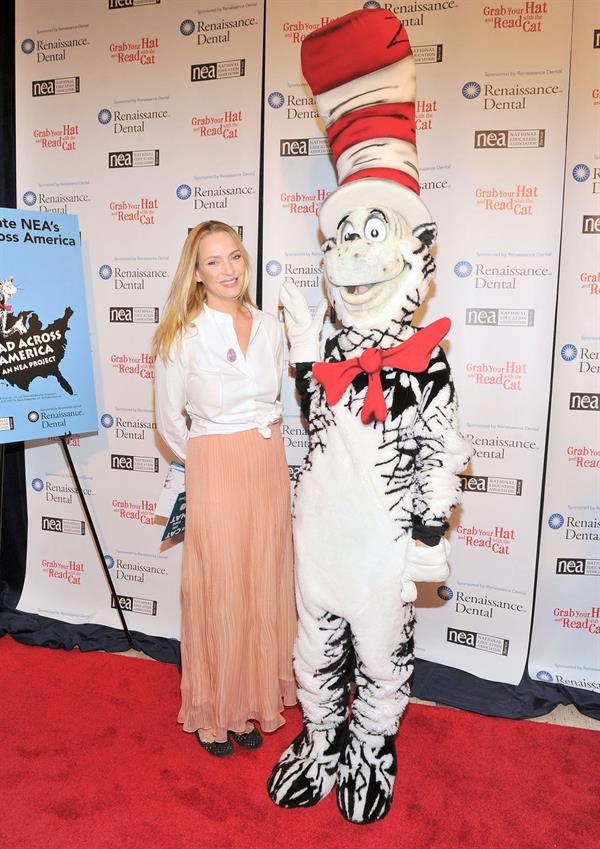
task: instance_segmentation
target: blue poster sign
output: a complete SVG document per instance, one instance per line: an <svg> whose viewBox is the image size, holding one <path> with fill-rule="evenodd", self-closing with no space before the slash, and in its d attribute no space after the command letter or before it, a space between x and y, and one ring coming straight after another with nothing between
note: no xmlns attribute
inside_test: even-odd
<svg viewBox="0 0 600 849"><path fill-rule="evenodd" d="M89 330L84 287L78 219L72 215L0 208L0 443L86 433L97 431L97 416Z"/></svg>

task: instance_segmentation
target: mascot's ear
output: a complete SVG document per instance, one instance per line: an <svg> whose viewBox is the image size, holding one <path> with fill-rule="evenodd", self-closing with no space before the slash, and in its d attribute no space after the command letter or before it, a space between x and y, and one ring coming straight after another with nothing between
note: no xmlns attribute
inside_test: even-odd
<svg viewBox="0 0 600 849"><path fill-rule="evenodd" d="M413 229L413 235L421 241L425 246L430 247L433 245L437 237L437 227L435 223L431 222L418 226Z"/></svg>

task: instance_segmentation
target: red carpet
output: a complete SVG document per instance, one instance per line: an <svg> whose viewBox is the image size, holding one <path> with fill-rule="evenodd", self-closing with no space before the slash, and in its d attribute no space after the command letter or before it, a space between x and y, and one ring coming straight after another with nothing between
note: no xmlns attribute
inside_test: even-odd
<svg viewBox="0 0 600 849"><path fill-rule="evenodd" d="M23 646L8 637L0 638L0 758L3 780L0 849L331 849L528 849L597 849L600 845L598 818L598 775L600 736L595 732L520 721L493 719L448 709L410 705L398 739L400 766L393 809L383 822L363 827L350 825L339 816L333 794L312 810L286 812L275 807L266 796L265 781L275 760L300 727L299 711L287 710L287 726L268 737L259 752L240 752L223 762L211 757L176 724L179 676L171 665L99 653L82 653Z"/></svg>

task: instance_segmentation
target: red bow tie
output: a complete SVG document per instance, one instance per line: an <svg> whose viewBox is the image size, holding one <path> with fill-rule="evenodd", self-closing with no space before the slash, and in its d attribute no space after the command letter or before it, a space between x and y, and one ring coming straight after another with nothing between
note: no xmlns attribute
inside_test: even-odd
<svg viewBox="0 0 600 849"><path fill-rule="evenodd" d="M4 310L5 311L10 311L12 310L12 306L1 303L0 304L0 309Z"/></svg>
<svg viewBox="0 0 600 849"><path fill-rule="evenodd" d="M318 362L313 365L312 374L324 387L328 404L332 406L341 399L345 391L357 375L365 372L368 376L367 391L361 417L362 423L367 424L372 416L378 421L384 421L387 415L387 409L380 378L380 372L383 367L391 367L417 373L423 372L429 365L431 353L448 332L451 324L450 319L441 318L414 334L407 340L392 348L382 349L375 347L366 350L359 356L343 362Z"/></svg>

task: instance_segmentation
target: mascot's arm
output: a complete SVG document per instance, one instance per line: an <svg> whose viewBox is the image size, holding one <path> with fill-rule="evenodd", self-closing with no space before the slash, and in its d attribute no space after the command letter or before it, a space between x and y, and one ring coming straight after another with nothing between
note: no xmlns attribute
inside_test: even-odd
<svg viewBox="0 0 600 849"><path fill-rule="evenodd" d="M446 579L449 573L447 559L450 549L448 541L443 538L451 512L460 500L460 474L469 461L471 450L470 444L458 431L457 400L448 364L442 349L438 347L432 357L428 370L421 378L422 394L414 430L417 446L412 535L407 553L407 563L403 578L402 597L404 601L414 601L416 597L415 581L429 581L438 582ZM422 546L416 545L416 541L423 542Z"/></svg>
<svg viewBox="0 0 600 849"><path fill-rule="evenodd" d="M284 282L281 287L280 294L280 299L284 309L284 314L287 332L290 343L290 362L295 366L296 376L296 386L300 399L301 412L305 419L309 418L311 391L311 371L313 363L320 358L320 349L319 340L324 317L328 305L326 300L321 301L312 316L305 298L301 291L292 282Z"/></svg>

